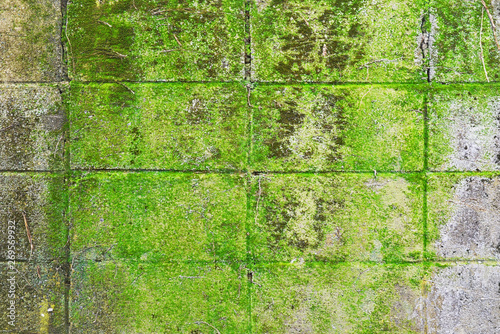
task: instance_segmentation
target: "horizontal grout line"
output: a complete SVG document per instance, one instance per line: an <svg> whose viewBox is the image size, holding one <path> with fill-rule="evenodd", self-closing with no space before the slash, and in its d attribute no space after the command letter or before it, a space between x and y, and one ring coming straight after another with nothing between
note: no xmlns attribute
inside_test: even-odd
<svg viewBox="0 0 500 334"><path fill-rule="evenodd" d="M171 81L155 80L136 81L131 80L72 80L50 81L0 81L0 85L4 84L8 85L23 84L66 84L73 83L86 85L87 84L117 84L121 83L140 84L226 84L253 84L265 86L305 86L309 85L314 86L318 85L353 86L394 86L398 85L405 86L424 86L441 85L445 86L452 85L457 85L472 86L476 85L489 86L497 86L500 81L480 82L430 82L425 81L405 82L347 82L325 81L290 81L286 82L276 81L238 80L231 80L223 81L221 80L207 81L184 80L186 81L175 80Z"/></svg>
<svg viewBox="0 0 500 334"><path fill-rule="evenodd" d="M122 169L118 168L114 169L108 168L89 169L81 168L74 168L67 170L0 170L0 175L5 173L14 174L18 173L23 174L27 174L31 173L36 174L66 174L70 172L91 172L132 173L160 173L201 174L228 174L237 175L241 174L262 175L288 175L286 174L309 175L336 174L376 174L400 174L404 175L421 174L435 174L480 175L488 176L489 175L500 175L500 170L494 171L427 171L422 170L408 171L366 170L339 170L317 171L259 171L237 170L188 170L166 169Z"/></svg>

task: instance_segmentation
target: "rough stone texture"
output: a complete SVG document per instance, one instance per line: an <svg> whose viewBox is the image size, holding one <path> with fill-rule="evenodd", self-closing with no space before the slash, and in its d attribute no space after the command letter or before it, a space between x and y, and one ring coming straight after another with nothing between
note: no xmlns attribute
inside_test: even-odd
<svg viewBox="0 0 500 334"><path fill-rule="evenodd" d="M284 171L330 171L335 170L378 171L414 171L423 169L423 150L424 114L423 87L389 86L276 86L258 86L252 93L253 116L251 164L254 170Z"/></svg>
<svg viewBox="0 0 500 334"><path fill-rule="evenodd" d="M219 260L235 261L245 258L245 229L246 207L245 179L243 175L224 175L152 173L93 173L82 175L74 179L70 195L71 232L71 252L73 257L79 258L99 259L109 253L124 259L159 261L200 260L204 261Z"/></svg>
<svg viewBox="0 0 500 334"><path fill-rule="evenodd" d="M500 278L500 269L499 265L467 264L459 264L443 268L437 267L433 268L429 281L429 286L426 298L426 305L427 333L454 334L491 334L500 332L500 292L499 288Z"/></svg>
<svg viewBox="0 0 500 334"><path fill-rule="evenodd" d="M59 0L3 0L0 10L0 82L39 81L62 81L64 76L64 67L62 59L61 28L61 4Z"/></svg>
<svg viewBox="0 0 500 334"><path fill-rule="evenodd" d="M71 333L245 333L249 327L248 316L249 297L247 291L246 269L237 266L232 268L223 264L157 264L114 261L103 262L77 262L73 270L70 298Z"/></svg>
<svg viewBox="0 0 500 334"><path fill-rule="evenodd" d="M429 245L428 249L440 258L483 259L500 259L500 179L496 176L480 175L432 175L429 181Z"/></svg>
<svg viewBox="0 0 500 334"><path fill-rule="evenodd" d="M456 85L443 88L435 88L431 94L431 111L429 115L429 166L432 170L483 171L500 170L500 86L494 85L489 86L471 85Z"/></svg>
<svg viewBox="0 0 500 334"><path fill-rule="evenodd" d="M67 227L64 220L67 203L67 194L63 176L47 174L28 174L0 173L0 217L1 221L0 242L0 260L7 260L8 254L9 226L9 221L15 222L15 260L32 260L36 261L61 260L65 257L65 246L68 240L67 235ZM23 214L24 212L32 240L33 249L32 251L27 234Z"/></svg>
<svg viewBox="0 0 500 334"><path fill-rule="evenodd" d="M430 13L433 19L432 23L433 27L427 27L427 31L434 31L431 56L435 75L434 81L441 82L476 82L499 81L500 69L498 65L500 61L500 45L497 46L488 15L481 2L473 0L430 0ZM491 14L495 16L494 20L498 23L500 16L500 4L496 1L489 1L485 1ZM496 24L495 34L500 42L500 25Z"/></svg>
<svg viewBox="0 0 500 334"><path fill-rule="evenodd" d="M66 39L69 55L70 78L78 80L112 80L187 81L235 80L244 78L244 4L243 0L177 1L134 0L111 1L77 0L69 2L68 11L68 33Z"/></svg>
<svg viewBox="0 0 500 334"><path fill-rule="evenodd" d="M62 103L61 87L50 85L40 85L2 84L0 88L0 142L0 170L63 170L66 158L66 118Z"/></svg>
<svg viewBox="0 0 500 334"><path fill-rule="evenodd" d="M423 241L422 236L422 183L417 175L379 175L375 178L365 174L341 174L303 175L260 175L252 178L252 210L250 226L251 230L250 242L252 253L256 261L364 261L387 262L414 261L421 258Z"/></svg>
<svg viewBox="0 0 500 334"><path fill-rule="evenodd" d="M252 327L255 333L415 333L424 333L424 323L422 315L423 303L420 286L423 276L422 265L386 266L355 264L341 264L332 266L323 264L310 265L293 263L289 264L263 265L255 268L252 277L252 292L253 297L252 312L254 323Z"/></svg>
<svg viewBox="0 0 500 334"><path fill-rule="evenodd" d="M132 84L125 85L112 84L72 85L71 99L69 103L71 127L71 168L105 168L112 169L123 168L146 169L202 170L243 170L246 165L248 145L247 129L246 88L239 84L210 85L190 84Z"/></svg>
<svg viewBox="0 0 500 334"><path fill-rule="evenodd" d="M386 0L380 1L372 1L356 0L352 1L336 0L308 1L298 0L287 1L269 0L257 0L252 2L250 17L251 23L252 58L252 78L259 81L298 82L302 81L343 82L414 82L427 79L422 70L424 61L419 43L422 38L421 24L422 16L425 10L425 1Z"/></svg>
<svg viewBox="0 0 500 334"><path fill-rule="evenodd" d="M0 299L2 302L2 306L0 310L0 333L65 333L65 312L64 295L65 291L64 278L64 270L62 266L52 263L29 264L25 263L18 263L11 265L7 263L0 263ZM10 319L7 317L11 300L15 301L15 309L16 315L14 324L9 324ZM11 290L15 293L15 298L10 298L11 285L15 281L15 287ZM14 276L14 281L7 281L13 278Z"/></svg>

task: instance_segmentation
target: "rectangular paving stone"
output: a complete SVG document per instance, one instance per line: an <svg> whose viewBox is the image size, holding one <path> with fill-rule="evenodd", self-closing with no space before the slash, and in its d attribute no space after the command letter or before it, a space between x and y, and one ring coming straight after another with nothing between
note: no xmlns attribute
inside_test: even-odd
<svg viewBox="0 0 500 334"><path fill-rule="evenodd" d="M432 91L431 106L429 116L429 169L439 171L494 171L500 169L500 85L487 85L469 84L467 85L456 85L436 88Z"/></svg>
<svg viewBox="0 0 500 334"><path fill-rule="evenodd" d="M0 90L0 170L63 170L66 162L66 152L65 148L67 129L67 121L62 100L64 86L25 84L1 84Z"/></svg>
<svg viewBox="0 0 500 334"><path fill-rule="evenodd" d="M59 81L64 80L64 72L63 53L61 41L61 2L57 0L3 0L0 12L0 82L41 81Z"/></svg>
<svg viewBox="0 0 500 334"><path fill-rule="evenodd" d="M498 65L500 61L500 31L499 27L500 13L500 4L496 1L483 1L489 10L486 11L481 1L467 0L431 0L429 21L426 28L429 33L429 37L431 77L433 81L442 82L476 82L499 81L500 69ZM495 28L492 27L488 12L490 12Z"/></svg>
<svg viewBox="0 0 500 334"><path fill-rule="evenodd" d="M426 1L386 0L376 2L359 0L353 1L327 0L317 1L299 1L258 0L252 2L250 17L252 56L252 78L257 81L299 82L304 81L329 82L417 82L427 79L424 69L425 60L421 46L423 35L421 28L423 15L426 9Z"/></svg>
<svg viewBox="0 0 500 334"><path fill-rule="evenodd" d="M55 263L13 263L1 262L0 267L0 298L2 305L0 312L0 332L5 333L64 333L66 329L65 312L65 280L63 267Z"/></svg>
<svg viewBox="0 0 500 334"><path fill-rule="evenodd" d="M413 171L423 169L424 131L424 86L309 86L276 86L259 86L252 92L253 118L251 165L254 170L269 171L374 171Z"/></svg>
<svg viewBox="0 0 500 334"><path fill-rule="evenodd" d="M72 257L78 259L97 259L112 255L116 258L155 261L220 260L229 262L245 258L246 181L243 175L144 173L85 173L79 177L75 176L70 194L71 242Z"/></svg>
<svg viewBox="0 0 500 334"><path fill-rule="evenodd" d="M31 260L38 261L61 260L66 257L65 247L68 241L68 233L65 218L67 207L67 190L63 174L28 174L0 173L0 217L1 221L0 240L0 260ZM28 224L28 232L25 225Z"/></svg>
<svg viewBox="0 0 500 334"><path fill-rule="evenodd" d="M197 170L244 170L246 165L248 145L247 129L248 125L247 96L246 88L239 84L208 85L194 84L127 84L126 85L112 84L93 84L87 85L73 84L71 90L71 99L69 103L71 128L71 167L87 169L92 168L105 168Z"/></svg>
<svg viewBox="0 0 500 334"><path fill-rule="evenodd" d="M428 270L427 278L428 282L425 303L427 326L427 333L441 333L445 334L460 333L478 334L483 333L496 333L500 331L500 293L499 289L500 275L500 267L494 263L458 263L453 265L443 266L434 266Z"/></svg>
<svg viewBox="0 0 500 334"><path fill-rule="evenodd" d="M244 0L204 1L190 1L125 0L97 2L93 0L75 0L68 5L68 19L67 42L69 55L70 77L75 80L115 80L180 81L240 80L244 78Z"/></svg>
<svg viewBox="0 0 500 334"><path fill-rule="evenodd" d="M204 333L246 333L249 326L248 308L249 304L246 271L243 267L233 267L217 264L153 264L132 262L112 261L99 262L78 262L73 271L70 298L70 324L71 333Z"/></svg>
<svg viewBox="0 0 500 334"><path fill-rule="evenodd" d="M498 175L484 174L459 173L461 174L434 174L429 177L428 194L428 234L427 257L441 259L489 259L496 260L500 259L500 215L499 211L500 203L500 179Z"/></svg>
<svg viewBox="0 0 500 334"><path fill-rule="evenodd" d="M252 275L252 316L254 333L424 333L424 323L422 315L421 284L423 276L423 267L419 265L370 265L358 263L334 265L320 264L273 264L256 267Z"/></svg>
<svg viewBox="0 0 500 334"><path fill-rule="evenodd" d="M423 242L422 207L423 201L422 182L418 175L408 174L378 174L376 178L368 174L332 174L310 175L305 174L271 175L264 174L252 178L251 189L250 242L251 253L256 261L365 261L388 262L414 261L421 258Z"/></svg>

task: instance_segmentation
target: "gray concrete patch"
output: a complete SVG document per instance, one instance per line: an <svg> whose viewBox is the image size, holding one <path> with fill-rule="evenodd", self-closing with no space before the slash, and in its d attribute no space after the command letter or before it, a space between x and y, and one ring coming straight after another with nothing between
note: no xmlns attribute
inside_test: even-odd
<svg viewBox="0 0 500 334"><path fill-rule="evenodd" d="M492 334L500 332L500 267L480 264L455 265L447 268L434 268L430 281L431 286L426 298L427 333L452 334Z"/></svg>
<svg viewBox="0 0 500 334"><path fill-rule="evenodd" d="M437 255L444 258L487 259L500 259L500 179L475 176L462 179L455 187L455 193L451 201L453 208L447 223L440 227L440 239L435 244Z"/></svg>
<svg viewBox="0 0 500 334"><path fill-rule="evenodd" d="M66 117L62 107L61 90L56 86L28 85L0 85L0 142L0 170L64 170L66 133L65 131Z"/></svg>
<svg viewBox="0 0 500 334"><path fill-rule="evenodd" d="M62 21L61 6L60 1L54 0L9 0L2 2L0 10L0 81L6 82L35 81L61 81L64 77L64 67L62 59L62 47L60 34Z"/></svg>

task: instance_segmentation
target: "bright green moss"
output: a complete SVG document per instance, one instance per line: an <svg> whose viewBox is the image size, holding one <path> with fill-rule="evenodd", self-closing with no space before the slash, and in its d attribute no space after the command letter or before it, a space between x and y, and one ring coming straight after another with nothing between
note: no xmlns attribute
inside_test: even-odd
<svg viewBox="0 0 500 334"><path fill-rule="evenodd" d="M257 261L296 261L300 259L319 261L365 261L388 262L413 261L420 258L423 244L422 207L422 183L417 175L378 174L375 179L372 175L360 174L333 174L311 175L302 174L282 175L263 175L253 177L251 189L252 199L251 205L252 213L249 224L251 228L250 244L253 256Z"/></svg>
<svg viewBox="0 0 500 334"><path fill-rule="evenodd" d="M73 258L99 258L111 254L119 258L141 260L153 262L161 260L217 260L232 261L245 258L245 223L246 209L245 178L239 175L178 174L162 173L123 173L98 173L84 174L74 179L71 191L70 206L72 230L72 239L71 250Z"/></svg>
<svg viewBox="0 0 500 334"><path fill-rule="evenodd" d="M4 229L0 235L0 260L6 260L8 252L8 234L7 229L8 221L15 221L16 260L32 260L40 262L53 261L63 261L66 256L65 248L68 240L67 226L65 222L65 215L67 208L67 191L64 176L59 174L0 173L0 217L4 223L2 225ZM24 218L25 216L32 239L33 249L32 251L26 230Z"/></svg>
<svg viewBox="0 0 500 334"><path fill-rule="evenodd" d="M204 264L156 264L156 265L117 261L118 262L81 262L75 266L72 277L70 316L72 320L72 333L100 333L104 332L137 333L216 333L246 333L248 326L248 302L246 271L243 267L232 269L224 265Z"/></svg>
<svg viewBox="0 0 500 334"><path fill-rule="evenodd" d="M213 1L206 3L200 3L196 1L178 2L147 0L125 0L111 1L75 0L68 7L68 29L67 42L69 54L70 77L77 80L96 80L109 79L113 80L184 81L232 80L243 79L244 26L243 11L244 5L242 0Z"/></svg>
<svg viewBox="0 0 500 334"><path fill-rule="evenodd" d="M500 112L500 94L498 85L485 86L473 85L454 85L443 87L437 87L432 90L430 102L429 125L429 166L431 170L482 171L492 171L500 169L500 132L499 128Z"/></svg>
<svg viewBox="0 0 500 334"><path fill-rule="evenodd" d="M252 50L252 78L261 81L298 82L302 81L377 82L413 82L423 80L422 58L419 54L418 41L420 33L421 17L425 8L425 1L384 0L375 2L361 0L349 1L343 0L299 1L263 0L265 1L252 1L251 20Z"/></svg>
<svg viewBox="0 0 500 334"><path fill-rule="evenodd" d="M201 170L244 170L248 151L247 126L246 88L239 84L210 85L192 84L129 84L125 85L111 84L73 85L70 104L71 132L71 167L76 168L126 168L149 169Z"/></svg>
<svg viewBox="0 0 500 334"><path fill-rule="evenodd" d="M253 118L251 163L254 170L314 171L349 170L415 171L423 168L423 139L424 87L360 86L335 87L330 86L258 86L252 94Z"/></svg>
<svg viewBox="0 0 500 334"><path fill-rule="evenodd" d="M442 82L477 82L498 81L500 73L500 51L496 45L490 21L481 1L461 0L430 0L430 15L431 29L433 40L432 45L431 64L435 72L435 81ZM498 21L498 12L493 9L490 1L486 1L494 20ZM500 38L498 27L496 31L497 38Z"/></svg>
<svg viewBox="0 0 500 334"><path fill-rule="evenodd" d="M382 266L378 265L346 264L332 266L324 264L309 265L293 264L276 264L256 267L253 273L252 296L252 310L253 328L255 333L375 333L383 332L396 333L422 333L423 321L419 301L423 271L421 265Z"/></svg>

